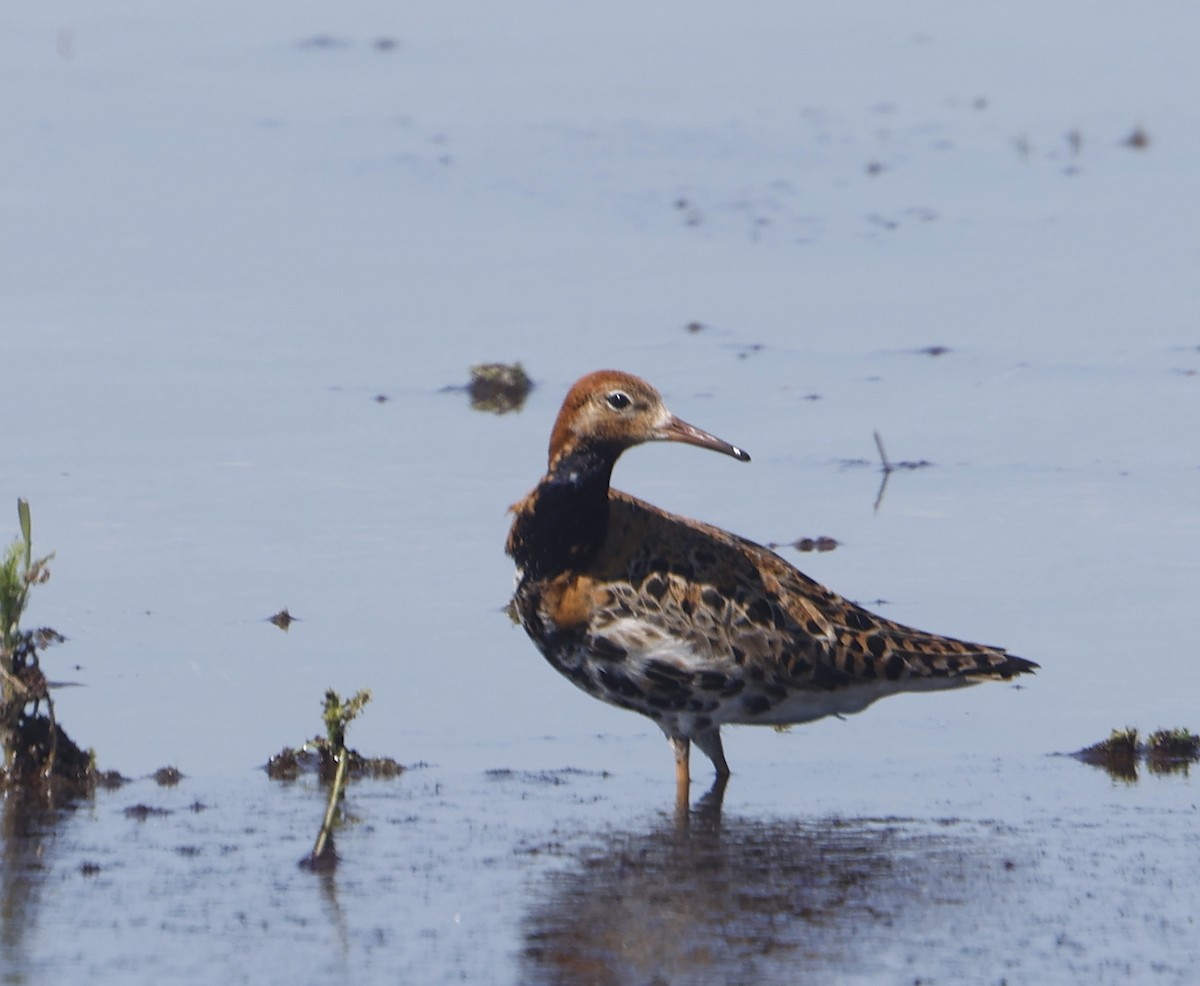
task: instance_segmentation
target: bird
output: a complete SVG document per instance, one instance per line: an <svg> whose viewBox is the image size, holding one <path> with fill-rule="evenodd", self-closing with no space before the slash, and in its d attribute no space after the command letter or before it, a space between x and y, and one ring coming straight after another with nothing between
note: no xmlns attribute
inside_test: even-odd
<svg viewBox="0 0 1200 986"><path fill-rule="evenodd" d="M927 633L876 615L813 580L770 549L709 524L673 514L611 487L611 473L623 451L655 440L686 443L749 463L747 452L674 416L655 387L634 374L602 369L582 377L569 389L550 434L547 471L534 489L510 508L513 518L505 547L518 569L511 611L548 663L591 696L651 718L667 736L674 756L677 805L688 803L692 743L709 758L715 771L714 790L731 776L719 732L725 724L791 725L860 712L877 700L893 694L960 687L988 680L1011 680L1040 666L1000 648Z"/></svg>

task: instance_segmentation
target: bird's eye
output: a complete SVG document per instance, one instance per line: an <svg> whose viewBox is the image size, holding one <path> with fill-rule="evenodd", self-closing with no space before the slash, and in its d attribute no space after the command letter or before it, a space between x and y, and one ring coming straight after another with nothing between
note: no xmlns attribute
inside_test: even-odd
<svg viewBox="0 0 1200 986"><path fill-rule="evenodd" d="M632 401L628 394L620 390L611 392L607 395L606 400L607 404L614 410L623 410L631 405Z"/></svg>

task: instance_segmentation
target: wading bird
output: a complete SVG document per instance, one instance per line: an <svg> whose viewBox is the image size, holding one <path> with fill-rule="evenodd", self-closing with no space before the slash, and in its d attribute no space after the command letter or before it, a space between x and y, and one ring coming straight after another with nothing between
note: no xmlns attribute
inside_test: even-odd
<svg viewBox="0 0 1200 986"><path fill-rule="evenodd" d="M677 802L687 804L691 742L713 762L719 785L730 775L719 732L723 724L787 725L861 711L876 700L896 693L945 689L1032 672L1038 665L998 648L931 634L877 616L818 584L767 548L705 523L673 515L609 486L613 465L624 450L647 441L680 441L749 462L748 453L673 416L653 386L630 374L605 369L583 377L569 390L550 436L548 471L533 491L512 507L514 518L505 548L519 569L513 605L523 627L550 664L592 696L652 718L668 737L675 756Z"/></svg>

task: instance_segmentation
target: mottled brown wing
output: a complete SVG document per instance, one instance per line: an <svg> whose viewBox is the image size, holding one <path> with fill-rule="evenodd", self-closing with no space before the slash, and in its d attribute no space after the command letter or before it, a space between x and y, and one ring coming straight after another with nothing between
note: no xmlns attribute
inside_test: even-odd
<svg viewBox="0 0 1200 986"><path fill-rule="evenodd" d="M1006 678L1038 668L1034 663L1007 653L1003 648L956 639L919 630L879 616L823 587L764 548L758 549L770 557L761 563L775 565L792 609L818 612L831 626L836 643L831 658L835 669L854 678L898 680L904 678Z"/></svg>
<svg viewBox="0 0 1200 986"><path fill-rule="evenodd" d="M755 677L765 676L783 683L809 678L828 668L835 638L832 623L792 612L770 561L788 567L768 550L711 526L674 516L614 490L610 509L610 530L604 557L612 572L596 572L598 577L627 577L638 612L651 614L706 661L755 669Z"/></svg>
<svg viewBox="0 0 1200 986"><path fill-rule="evenodd" d="M624 547L609 556L631 575L641 600L662 613L664 619L695 635L697 626L707 627L703 640L692 640L717 660L725 653L736 664L751 663L782 682L809 682L832 687L852 680L956 678L1006 678L1035 669L1037 665L993 647L927 633L873 614L819 584L765 547L702 523L678 518L634 498L613 491L611 539Z"/></svg>

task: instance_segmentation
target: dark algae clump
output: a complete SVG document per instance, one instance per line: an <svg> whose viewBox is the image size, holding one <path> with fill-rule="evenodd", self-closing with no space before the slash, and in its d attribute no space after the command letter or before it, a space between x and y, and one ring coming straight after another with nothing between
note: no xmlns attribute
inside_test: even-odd
<svg viewBox="0 0 1200 986"><path fill-rule="evenodd" d="M470 367L470 381L466 388L470 397L472 408L479 411L501 414L520 410L534 384L518 361L512 364L488 363L476 364Z"/></svg>
<svg viewBox="0 0 1200 986"><path fill-rule="evenodd" d="M1187 773L1191 764L1200 759L1200 737L1185 728L1156 730L1144 742L1136 728L1113 729L1107 739L1075 752L1073 756L1086 763L1102 768L1114 778L1132 783L1137 781L1139 764L1143 763L1152 774Z"/></svg>

